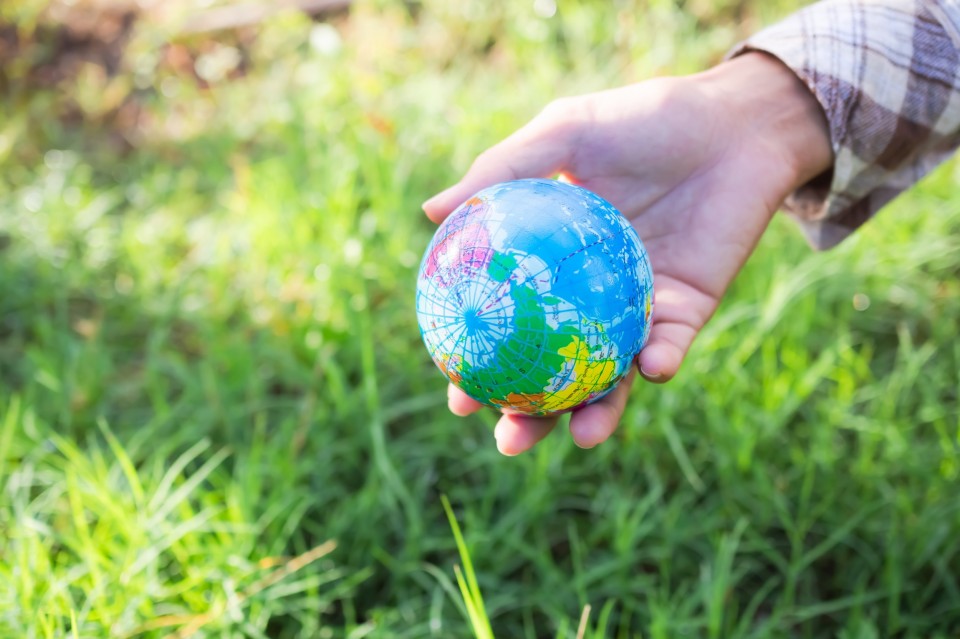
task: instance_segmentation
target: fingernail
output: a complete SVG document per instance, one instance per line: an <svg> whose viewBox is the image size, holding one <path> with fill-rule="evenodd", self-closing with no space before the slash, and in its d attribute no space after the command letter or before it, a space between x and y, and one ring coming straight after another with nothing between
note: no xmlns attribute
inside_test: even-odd
<svg viewBox="0 0 960 639"><path fill-rule="evenodd" d="M642 366L638 366L639 371L642 376L646 379L654 382L663 380L665 376L661 373L651 373L644 370Z"/></svg>

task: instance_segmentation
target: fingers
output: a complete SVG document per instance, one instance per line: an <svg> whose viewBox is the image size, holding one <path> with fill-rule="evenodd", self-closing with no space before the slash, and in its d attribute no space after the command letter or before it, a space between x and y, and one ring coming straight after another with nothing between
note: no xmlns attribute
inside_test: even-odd
<svg viewBox="0 0 960 639"><path fill-rule="evenodd" d="M592 448L607 440L616 429L623 412L636 372L632 369L627 377L618 384L616 388L603 398L574 412L571 418L570 429L575 443L582 448ZM530 449L549 434L557 424L559 417L534 417L516 414L503 414L496 426L494 433L498 449L503 455L514 456ZM448 405L451 412L458 416L465 416L482 409L483 405L468 396L451 383L448 387Z"/></svg>
<svg viewBox="0 0 960 639"><path fill-rule="evenodd" d="M533 417L515 414L503 414L496 426L494 433L497 443L498 450L503 454L509 456L515 456L531 448L549 434L557 424L559 417Z"/></svg>
<svg viewBox="0 0 960 639"><path fill-rule="evenodd" d="M498 144L479 155L468 171L459 182L426 201L422 206L430 220L439 223L457 207L481 189L500 182L529 177L548 177L562 170L571 155L575 126L568 115L573 109L563 106L563 101L560 106L550 106L525 126Z"/></svg>
<svg viewBox="0 0 960 639"><path fill-rule="evenodd" d="M659 278L655 295L654 317L650 335L646 345L637 357L637 367L644 378L655 383L664 383L675 376L696 336L715 311L718 301L715 296L668 276Z"/></svg>
<svg viewBox="0 0 960 639"><path fill-rule="evenodd" d="M454 415L462 417L469 415L481 409L484 405L470 397L456 386L448 384L448 408Z"/></svg>
<svg viewBox="0 0 960 639"><path fill-rule="evenodd" d="M650 382L659 383L667 382L675 376L696 333L691 327L680 324L661 323L653 325L648 343L637 358L638 369L641 375Z"/></svg>
<svg viewBox="0 0 960 639"><path fill-rule="evenodd" d="M636 372L632 369L627 377L619 382L617 386L612 391L602 398L574 412L570 422L570 431L575 443L582 448L592 448L605 441L611 436L616 429L622 416Z"/></svg>
<svg viewBox="0 0 960 639"><path fill-rule="evenodd" d="M507 456L514 456L529 449L546 436L556 426L557 418L539 418L513 414L504 414L496 426L494 433L499 451ZM456 416L466 416L479 410L485 406L471 398L451 383L448 387L448 408Z"/></svg>
<svg viewBox="0 0 960 639"><path fill-rule="evenodd" d="M610 393L599 400L573 412L570 423L570 431L575 443L582 448L592 448L607 440L617 428L625 406L636 371L631 370L627 377L618 384ZM514 456L528 450L548 435L554 428L559 420L559 416L549 417L535 417L513 414L505 414L500 419L495 429L495 433L498 449L503 455Z"/></svg>
<svg viewBox="0 0 960 639"><path fill-rule="evenodd" d="M495 436L500 453L510 456L517 455L529 449L549 434L555 426L558 418L531 417L517 414L503 414L495 429ZM483 409L484 405L470 397L451 383L448 387L448 408L456 416L463 417ZM584 441L592 441L596 438L589 433L585 435ZM577 444L583 447L591 447L603 440L599 440L595 443L587 445ZM622 411L622 402L619 409Z"/></svg>
<svg viewBox="0 0 960 639"><path fill-rule="evenodd" d="M517 455L529 449L545 437L556 426L557 418L541 418L512 414L503 414L500 419L494 433L498 448L502 454L509 456ZM485 406L471 398L451 383L448 387L448 407L453 414L459 416L466 416L479 410Z"/></svg>

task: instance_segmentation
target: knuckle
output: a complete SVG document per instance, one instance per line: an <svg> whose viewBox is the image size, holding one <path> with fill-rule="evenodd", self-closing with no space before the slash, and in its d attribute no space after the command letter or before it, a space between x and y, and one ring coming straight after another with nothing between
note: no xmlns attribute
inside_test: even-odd
<svg viewBox="0 0 960 639"><path fill-rule="evenodd" d="M563 140L567 147L575 148L578 141L590 127L594 119L594 97L590 94L585 95L559 98L547 104L535 120L546 134L555 139Z"/></svg>
<svg viewBox="0 0 960 639"><path fill-rule="evenodd" d="M482 167L491 164L497 156L497 146L494 146L487 149L478 154L472 163L472 167L475 168Z"/></svg>
<svg viewBox="0 0 960 639"><path fill-rule="evenodd" d="M468 174L483 172L487 166L491 166L493 160L495 147L491 147L481 152L475 156L468 170Z"/></svg>
<svg viewBox="0 0 960 639"><path fill-rule="evenodd" d="M577 97L562 97L553 100L545 105L538 116L538 119L559 124L573 121L577 119L578 114L582 112L584 99Z"/></svg>

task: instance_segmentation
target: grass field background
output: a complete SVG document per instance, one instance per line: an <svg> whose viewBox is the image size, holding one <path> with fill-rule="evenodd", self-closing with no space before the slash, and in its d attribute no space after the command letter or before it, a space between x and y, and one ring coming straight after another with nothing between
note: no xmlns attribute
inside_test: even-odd
<svg viewBox="0 0 960 639"><path fill-rule="evenodd" d="M440 499L447 496L461 528L496 637L924 638L960 637L960 234L959 167L950 162L837 249L814 254L788 220L778 217L675 380L664 386L638 385L614 441L582 451L561 431L517 459L496 453L490 412L459 420L445 412L445 385L420 342L413 311L415 269L433 230L418 208L424 199L456 180L475 155L519 126L556 97L707 67L744 36L802 4L790 1L628 0L613 2L363 1L323 22L286 11L237 32L185 34L192 12L133 25L119 69L85 60L54 83L37 84L34 71L52 55L42 2L17 0L0 8L22 46L0 75L0 637L473 637L453 566L463 563Z"/></svg>

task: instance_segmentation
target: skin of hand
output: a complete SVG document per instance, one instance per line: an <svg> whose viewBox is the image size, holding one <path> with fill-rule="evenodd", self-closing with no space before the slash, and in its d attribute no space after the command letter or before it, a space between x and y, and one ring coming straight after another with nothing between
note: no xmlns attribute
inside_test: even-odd
<svg viewBox="0 0 960 639"><path fill-rule="evenodd" d="M438 223L481 188L510 179L557 176L602 195L630 219L648 250L654 271L655 303L651 336L636 361L640 375L652 382L666 382L677 372L690 345L757 244L777 208L790 192L830 168L832 155L827 122L822 109L808 88L784 65L767 54L756 52L737 57L701 74L676 78L661 78L606 91L556 100L516 133L479 155L461 181L423 203L426 216ZM608 439L620 421L636 369L603 399L572 412L569 428L576 444L588 449ZM559 419L503 414L494 430L499 451L514 456L532 447L552 430ZM462 417L483 407L451 384L448 395L450 411Z"/></svg>

